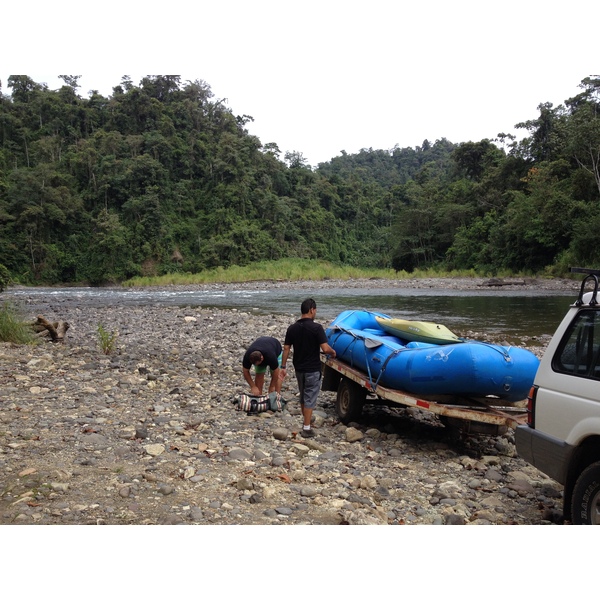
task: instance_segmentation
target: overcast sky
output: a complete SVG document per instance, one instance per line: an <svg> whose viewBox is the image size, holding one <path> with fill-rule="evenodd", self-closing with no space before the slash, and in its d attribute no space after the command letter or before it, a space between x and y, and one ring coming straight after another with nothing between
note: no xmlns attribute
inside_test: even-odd
<svg viewBox="0 0 600 600"><path fill-rule="evenodd" d="M3 8L0 36L0 74L5 94L8 74L25 74L55 90L63 83L56 76L61 73L82 75L80 93L84 98L92 88L107 96L126 74L137 84L145 74L178 74L183 81L201 79L209 84L216 98L225 98L234 114L254 117L247 129L264 143L276 142L282 152L300 151L310 165L365 148L413 147L443 138L455 143L496 137L499 132L515 133L514 124L538 117L537 105L546 101L558 105L578 93L582 78L600 73L596 28L600 14L600 1L583 0L561 3L533 0L490 2L467 0L411 0L315 1L255 0L220 2L106 0L95 4L71 0L33 1Z"/></svg>

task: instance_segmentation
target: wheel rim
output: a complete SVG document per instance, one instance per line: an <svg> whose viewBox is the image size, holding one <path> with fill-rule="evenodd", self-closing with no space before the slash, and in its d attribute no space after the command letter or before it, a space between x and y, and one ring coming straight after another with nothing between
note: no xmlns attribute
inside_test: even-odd
<svg viewBox="0 0 600 600"><path fill-rule="evenodd" d="M349 401L349 392L345 387L344 389L340 395L340 399L339 406L340 409L343 414L347 414L349 407L350 402Z"/></svg>

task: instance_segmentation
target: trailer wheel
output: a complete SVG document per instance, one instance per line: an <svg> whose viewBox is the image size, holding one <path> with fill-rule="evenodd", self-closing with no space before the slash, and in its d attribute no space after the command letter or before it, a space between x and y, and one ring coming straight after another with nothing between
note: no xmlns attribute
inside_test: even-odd
<svg viewBox="0 0 600 600"><path fill-rule="evenodd" d="M587 467L578 478L573 489L571 511L573 524L591 524L596 525L600 524L600 462L596 462Z"/></svg>
<svg viewBox="0 0 600 600"><path fill-rule="evenodd" d="M366 397L366 389L346 377L342 377L338 386L336 402L336 411L341 421L346 424L353 420L357 419L361 415Z"/></svg>

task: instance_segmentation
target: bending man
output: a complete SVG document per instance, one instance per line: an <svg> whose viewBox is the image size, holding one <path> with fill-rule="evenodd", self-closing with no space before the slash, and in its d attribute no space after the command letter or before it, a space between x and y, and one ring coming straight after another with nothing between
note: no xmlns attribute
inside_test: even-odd
<svg viewBox="0 0 600 600"><path fill-rule="evenodd" d="M242 361L243 375L251 390L249 394L258 396L262 395L266 371L268 366L271 374L271 379L268 391L269 393L275 391L280 393L282 382L280 375L280 369L282 354L282 347L280 342L275 337L263 336L254 341L247 350L244 355ZM250 371L253 365L255 369L255 376L254 381Z"/></svg>

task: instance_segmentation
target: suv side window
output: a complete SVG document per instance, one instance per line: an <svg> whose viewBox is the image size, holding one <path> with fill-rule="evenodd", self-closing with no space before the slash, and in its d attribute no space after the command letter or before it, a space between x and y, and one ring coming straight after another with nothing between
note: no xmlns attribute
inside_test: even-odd
<svg viewBox="0 0 600 600"><path fill-rule="evenodd" d="M554 371L570 375L600 380L600 310L589 309L591 310L581 310L569 327L552 361L552 367Z"/></svg>

